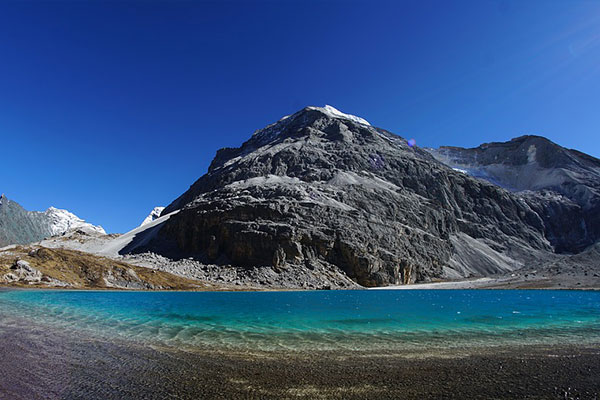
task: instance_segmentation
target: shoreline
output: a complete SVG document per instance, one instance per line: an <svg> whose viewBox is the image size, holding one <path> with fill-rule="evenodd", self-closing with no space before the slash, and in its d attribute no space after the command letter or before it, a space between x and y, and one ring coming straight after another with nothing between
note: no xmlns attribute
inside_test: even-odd
<svg viewBox="0 0 600 400"><path fill-rule="evenodd" d="M504 277L498 278L483 277L474 279L457 281L447 281L433 282L417 283L406 285L394 285L368 288L368 290L565 290L588 291L596 291L600 290L600 286L560 286L553 284L542 285L543 282L538 280L532 281L527 281Z"/></svg>
<svg viewBox="0 0 600 400"><path fill-rule="evenodd" d="M87 324L81 325L64 314L65 323L56 323L34 314L21 314L6 306L0 314L0 399L23 400L52 399L159 399L168 398L191 399L205 398L258 399L420 399L428 398L463 399L532 399L597 398L600 393L600 340L595 334L567 336L558 331L557 340L529 340L527 335L513 337L494 329L495 339L481 341L476 337L466 340L460 335L440 342L436 333L428 341L420 342L413 336L407 336L396 342L389 336L369 337L367 342L336 342L333 348L314 346L293 346L301 337L294 335L291 341L275 347L276 338L268 338L267 343L255 340L246 346L209 334L196 343L177 340L178 331L166 338L160 324L153 330L128 330L124 336L104 325Z"/></svg>
<svg viewBox="0 0 600 400"><path fill-rule="evenodd" d="M0 284L0 291L21 290L74 291L131 292L251 292L302 292L325 291L358 291L365 290L369 291L394 290L553 290L566 291L570 290L575 291L600 291L600 286L579 287L573 286L528 286L513 282L503 282L488 278L479 278L475 280L417 283L405 285L393 285L377 287L366 287L347 289L315 289L297 288L245 287L204 288L190 289L148 289L126 288L108 288L102 287L80 288L50 286L16 285L4 285Z"/></svg>
<svg viewBox="0 0 600 400"><path fill-rule="evenodd" d="M126 341L121 339L107 340L85 335L71 335L65 330L50 330L32 322L29 326L2 326L0 332L0 398L33 399L83 398L88 399L155 399L173 397L184 399L211 398L302 399L327 398L340 399L507 398L595 398L600 392L600 348L585 346L507 346L498 348L449 350L438 352L396 352L310 351L298 353L283 351L242 351L195 349L185 349Z"/></svg>

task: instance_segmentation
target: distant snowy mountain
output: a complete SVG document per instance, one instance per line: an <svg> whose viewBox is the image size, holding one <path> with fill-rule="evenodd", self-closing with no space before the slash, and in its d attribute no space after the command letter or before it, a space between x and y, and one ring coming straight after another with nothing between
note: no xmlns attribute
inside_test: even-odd
<svg viewBox="0 0 600 400"><path fill-rule="evenodd" d="M32 211L27 211L15 201L10 200L3 194L0 198L0 246L4 246L12 244L25 244L38 241L50 236L61 235L70 230L77 229L82 229L101 234L105 234L104 229L100 226L96 226L86 222L80 218L66 210L51 207L44 212Z"/></svg>
<svg viewBox="0 0 600 400"><path fill-rule="evenodd" d="M49 218L50 224L49 226L52 236L61 235L66 232L73 229L86 228L98 233L106 234L105 230L100 226L96 226L86 222L69 211L62 209L58 209L54 207L49 207L43 214Z"/></svg>
<svg viewBox="0 0 600 400"><path fill-rule="evenodd" d="M143 226L155 220L160 217L161 213L164 209L166 207L162 207L158 206L160 207L155 207L139 226Z"/></svg>

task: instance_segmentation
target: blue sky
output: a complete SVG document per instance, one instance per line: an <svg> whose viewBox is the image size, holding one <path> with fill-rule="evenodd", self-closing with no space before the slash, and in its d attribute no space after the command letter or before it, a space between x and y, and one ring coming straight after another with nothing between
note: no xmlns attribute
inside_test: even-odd
<svg viewBox="0 0 600 400"><path fill-rule="evenodd" d="M600 1L425 1L386 2L290 1L254 2L142 2L0 2L0 191L30 210L42 210L52 205L70 210L90 222L103 225L109 232L124 232L137 225L155 205L167 205L205 172L218 147L238 146L256 130L307 105L329 104L406 137L414 137L420 146L457 145L471 147L490 141L503 141L525 134L541 134L560 144L600 157Z"/></svg>

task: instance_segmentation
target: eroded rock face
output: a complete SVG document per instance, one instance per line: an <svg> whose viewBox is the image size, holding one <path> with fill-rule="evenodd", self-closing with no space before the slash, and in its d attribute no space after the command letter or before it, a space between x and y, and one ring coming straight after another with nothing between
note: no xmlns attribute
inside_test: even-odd
<svg viewBox="0 0 600 400"><path fill-rule="evenodd" d="M307 108L259 131L240 147L219 150L208 171L181 196L163 211L163 215L180 210L161 226L157 236L142 246L132 246L136 252L152 252L174 258L192 257L208 264L236 266L240 268L266 268L276 271L287 268L298 268L309 272L331 267L339 270L361 285L376 286L411 283L447 277L476 276L509 271L523 264L518 255L533 251L552 252L549 229L537 203L493 184L454 170L433 158L427 151L407 145L405 140L384 130L343 118L335 118L319 109ZM556 226L551 235L562 235Z"/></svg>

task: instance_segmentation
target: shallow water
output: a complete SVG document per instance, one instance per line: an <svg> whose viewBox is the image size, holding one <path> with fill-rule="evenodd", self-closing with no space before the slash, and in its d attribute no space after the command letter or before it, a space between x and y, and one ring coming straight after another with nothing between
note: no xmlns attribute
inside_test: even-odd
<svg viewBox="0 0 600 400"><path fill-rule="evenodd" d="M19 290L0 292L0 326L9 326L17 320L28 319L40 324L76 332L177 346L232 348L256 350L378 350L492 346L519 344L600 344L600 292L504 290L390 291L247 292L138 292Z"/></svg>

